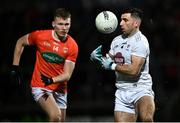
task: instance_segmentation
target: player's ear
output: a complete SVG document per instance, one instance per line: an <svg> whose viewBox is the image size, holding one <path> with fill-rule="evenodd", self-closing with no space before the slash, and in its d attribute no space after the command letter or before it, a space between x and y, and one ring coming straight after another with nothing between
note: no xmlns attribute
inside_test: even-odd
<svg viewBox="0 0 180 123"><path fill-rule="evenodd" d="M139 26L139 22L138 21L134 21L134 27L138 27Z"/></svg>
<svg viewBox="0 0 180 123"><path fill-rule="evenodd" d="M139 27L140 25L140 20L135 20L134 25L135 27Z"/></svg>
<svg viewBox="0 0 180 123"><path fill-rule="evenodd" d="M54 21L52 21L52 22L52 26L54 29L55 25Z"/></svg>

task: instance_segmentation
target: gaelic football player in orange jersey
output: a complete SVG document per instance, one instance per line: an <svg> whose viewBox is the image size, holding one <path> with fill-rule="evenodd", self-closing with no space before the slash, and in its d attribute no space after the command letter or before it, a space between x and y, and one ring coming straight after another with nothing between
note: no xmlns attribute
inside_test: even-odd
<svg viewBox="0 0 180 123"><path fill-rule="evenodd" d="M54 14L54 20L52 21L52 25L53 29L45 30L40 30L34 31L23 36L18 39L15 47L13 61L14 71L19 66L21 55L25 46L35 45L37 49L36 52L36 61L32 77L31 84L32 90L32 94L36 102L42 107L49 117L49 121L65 121L67 104L67 82L70 78L72 74L75 67L75 64L78 53L78 46L73 38L68 34L71 24L71 16L70 12L63 8L58 8Z"/></svg>

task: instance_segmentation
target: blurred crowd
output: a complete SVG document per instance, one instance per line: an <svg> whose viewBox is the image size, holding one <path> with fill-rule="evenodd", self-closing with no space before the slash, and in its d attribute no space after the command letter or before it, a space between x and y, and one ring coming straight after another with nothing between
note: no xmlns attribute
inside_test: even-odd
<svg viewBox="0 0 180 123"><path fill-rule="evenodd" d="M35 0L27 1L19 0L13 1L7 0L5 1L1 1L0 8L1 46L0 44L0 89L0 121L22 120L22 116L29 115L44 115L39 107L34 102L30 93L29 84L31 77L35 60L35 48L26 48L20 65L22 69L25 82L20 86L10 82L9 71L12 61L13 52L16 41L20 36L37 29L46 29L51 28L52 12L59 7L66 7L72 12L72 26L70 32L71 35L76 39L79 46L79 54L78 59L74 73L69 83L69 105L67 115L72 116L81 115L100 116L113 115L114 92L115 88L114 84L115 80L114 75L111 71L104 71L94 63L89 60L89 56L92 50L96 48L98 45L103 44L103 50L108 52L109 48L108 46L114 36L121 34L119 27L114 33L106 35L100 33L96 30L95 23L95 18L98 13L104 10L108 10L112 11L120 18L121 9L131 6L141 8L144 12L144 19L141 31L148 37L151 50L150 71L153 78L154 84L153 86L155 94L157 107L155 117L155 121L180 121L180 113L176 111L180 109L180 58L180 9L177 0L114 0L45 0Z"/></svg>

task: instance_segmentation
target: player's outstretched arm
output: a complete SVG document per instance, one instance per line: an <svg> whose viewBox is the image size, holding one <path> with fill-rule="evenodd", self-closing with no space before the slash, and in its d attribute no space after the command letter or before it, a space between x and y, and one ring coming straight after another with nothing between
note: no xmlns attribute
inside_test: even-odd
<svg viewBox="0 0 180 123"><path fill-rule="evenodd" d="M142 67L145 61L146 60L142 57L136 56L131 55L133 56L131 56L132 62L131 64L118 64L114 63L114 62L109 55L106 55L106 57L103 57L102 60L102 67L106 70L114 70L118 72L134 76L137 76L139 74Z"/></svg>
<svg viewBox="0 0 180 123"><path fill-rule="evenodd" d="M98 46L95 50L94 49L90 56L90 59L93 61L97 61L101 63L102 61L102 45Z"/></svg>

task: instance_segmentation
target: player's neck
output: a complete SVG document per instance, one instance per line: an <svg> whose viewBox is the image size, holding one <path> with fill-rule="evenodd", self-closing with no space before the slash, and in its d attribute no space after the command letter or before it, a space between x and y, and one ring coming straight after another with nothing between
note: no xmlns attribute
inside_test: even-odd
<svg viewBox="0 0 180 123"><path fill-rule="evenodd" d="M67 34L64 36L59 36L54 30L53 33L53 37L58 41L65 42L67 39Z"/></svg>
<svg viewBox="0 0 180 123"><path fill-rule="evenodd" d="M127 38L131 37L139 31L139 29L136 29L132 31L127 37Z"/></svg>

